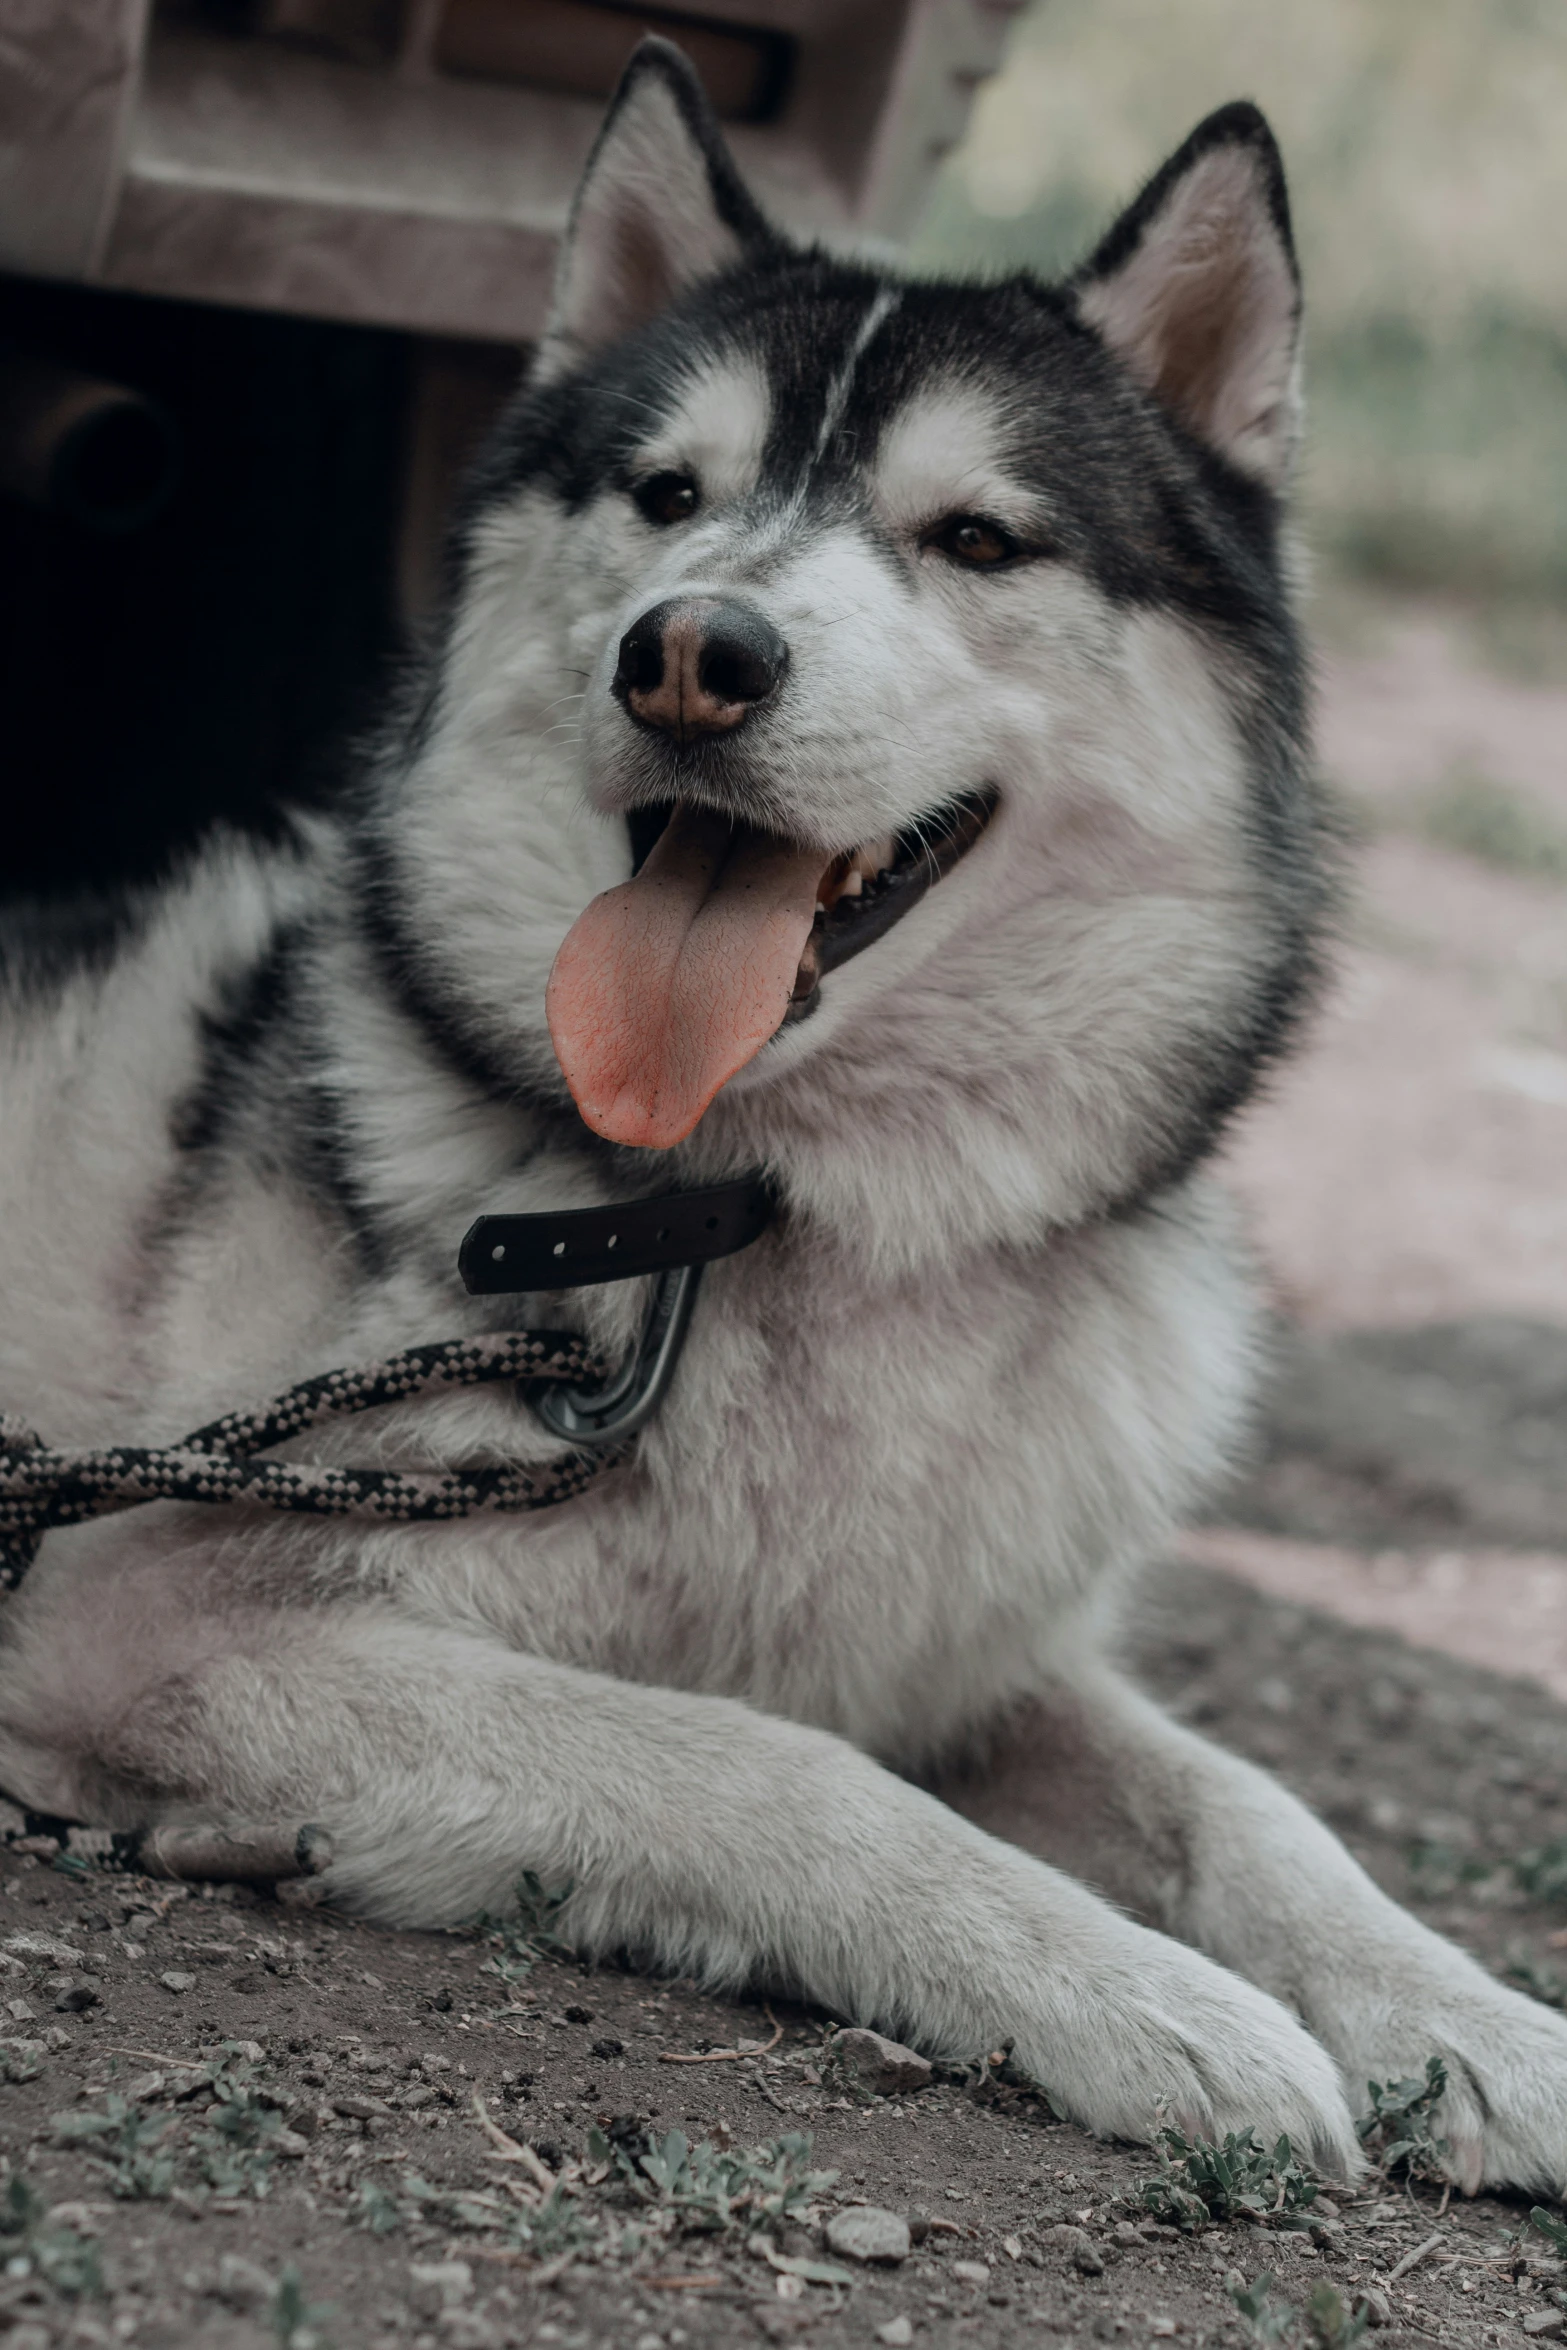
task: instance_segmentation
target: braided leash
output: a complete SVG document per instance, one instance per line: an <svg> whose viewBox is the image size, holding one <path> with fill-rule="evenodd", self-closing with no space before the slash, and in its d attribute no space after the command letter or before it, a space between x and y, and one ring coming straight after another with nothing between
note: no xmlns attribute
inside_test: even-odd
<svg viewBox="0 0 1567 2350"><path fill-rule="evenodd" d="M580 1337L564 1333L512 1332L448 1341L305 1380L256 1410L226 1414L171 1446L56 1451L16 1420L0 1413L0 1590L15 1589L31 1565L45 1531L163 1498L404 1523L455 1520L479 1511L527 1512L575 1498L625 1457L628 1446L572 1454L535 1466L475 1466L447 1472L407 1473L254 1457L310 1427L381 1406L451 1389L506 1381L576 1386L604 1378L606 1367Z"/></svg>

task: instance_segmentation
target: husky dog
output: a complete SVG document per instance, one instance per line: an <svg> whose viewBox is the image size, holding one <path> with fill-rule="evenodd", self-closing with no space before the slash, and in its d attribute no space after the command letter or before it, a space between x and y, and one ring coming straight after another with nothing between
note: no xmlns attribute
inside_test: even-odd
<svg viewBox="0 0 1567 2350"><path fill-rule="evenodd" d="M36 1809L102 1825L323 1823L332 1898L377 1919L431 1925L504 1904L522 1868L571 1884L574 1939L729 1983L762 1978L950 2055L1014 2043L1016 2061L1089 2129L1138 2137L1161 2101L1193 2127L1283 2129L1332 2172L1357 2166L1349 2095L1442 2054L1456 2176L1547 2189L1567 2184L1567 2028L1403 1914L1275 1783L1164 1718L1115 1668L1112 1642L1127 1587L1231 1460L1254 1375L1258 1322L1229 1213L1198 1169L1308 995L1329 894L1281 507L1296 433L1299 296L1280 161L1261 116L1237 104L1204 121L1065 284L913 282L786 241L756 209L679 54L653 42L633 61L584 174L547 334L473 481L451 548L449 615L346 811L273 852L220 843L73 949L19 926L7 959L0 1143L0 1403L58 1444L160 1443L312 1373L437 1338L567 1319L613 1357L633 1341L645 1283L502 1301L466 1297L454 1253L475 1214L614 1203L768 1170L783 1212L759 1243L710 1271L677 1380L625 1466L541 1516L384 1528L161 1504L51 1535L8 1613L0 1662L0 1785ZM338 1432L338 1457L402 1466L555 1458L561 1447L508 1394L401 1405Z"/></svg>

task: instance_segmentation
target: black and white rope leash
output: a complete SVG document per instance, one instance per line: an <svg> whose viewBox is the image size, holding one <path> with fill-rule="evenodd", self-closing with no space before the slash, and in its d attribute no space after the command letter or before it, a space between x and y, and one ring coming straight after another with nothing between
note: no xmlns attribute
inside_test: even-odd
<svg viewBox="0 0 1567 2350"><path fill-rule="evenodd" d="M403 1524L451 1521L479 1512L526 1512L555 1506L583 1493L629 1454L631 1438L660 1402L678 1361L703 1264L749 1245L772 1218L773 1202L764 1184L752 1176L740 1183L604 1209L479 1218L464 1240L458 1266L471 1293L540 1292L656 1273L660 1282L638 1345L614 1374L579 1335L560 1332L505 1332L446 1341L305 1380L254 1410L228 1413L168 1447L52 1448L17 1419L0 1414L0 1591L20 1584L46 1531L160 1499L268 1509ZM459 1388L509 1381L520 1386L549 1430L576 1448L541 1464L471 1465L446 1471L404 1472L260 1457L292 1437L342 1417Z"/></svg>

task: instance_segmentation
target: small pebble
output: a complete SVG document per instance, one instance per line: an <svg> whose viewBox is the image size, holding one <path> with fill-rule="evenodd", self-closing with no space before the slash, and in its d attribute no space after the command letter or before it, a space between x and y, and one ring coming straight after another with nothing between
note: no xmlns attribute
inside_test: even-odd
<svg viewBox="0 0 1567 2350"><path fill-rule="evenodd" d="M1084 2227L1063 2222L1044 2231L1044 2242L1067 2258L1083 2275L1098 2275L1103 2273L1105 2264L1102 2254Z"/></svg>
<svg viewBox="0 0 1567 2350"><path fill-rule="evenodd" d="M897 2214L876 2207L860 2205L835 2213L826 2225L825 2236L829 2248L841 2256L868 2263L897 2264L908 2257L911 2247L911 2233L907 2221Z"/></svg>
<svg viewBox="0 0 1567 2350"><path fill-rule="evenodd" d="M983 2261L965 2259L955 2261L951 2264L950 2275L965 2283L980 2287L988 2285L990 2278L990 2266Z"/></svg>
<svg viewBox="0 0 1567 2350"><path fill-rule="evenodd" d="M906 2094L928 2088L934 2075L931 2063L916 2051L868 2029L856 2028L839 2032L830 2043L828 2054L832 2065L871 2093L883 2095Z"/></svg>
<svg viewBox="0 0 1567 2350"><path fill-rule="evenodd" d="M195 1988L197 1979L194 1974L177 1970L171 1970L161 1974L158 1979L162 1986L173 1994L181 1995Z"/></svg>
<svg viewBox="0 0 1567 2350"><path fill-rule="evenodd" d="M890 2350L903 2350L914 2341L912 2323L906 2316L899 2315L889 2320L875 2329L876 2340L890 2346Z"/></svg>
<svg viewBox="0 0 1567 2350"><path fill-rule="evenodd" d="M220 2259L213 2289L217 2297L236 2310L262 2309L270 2306L276 2290L276 2281L264 2268L238 2254L226 2253Z"/></svg>
<svg viewBox="0 0 1567 2350"><path fill-rule="evenodd" d="M417 2312L428 2318L439 2318L443 2313L455 2310L473 2297L474 2275L470 2263L449 2258L439 2262L409 2264L410 2297Z"/></svg>

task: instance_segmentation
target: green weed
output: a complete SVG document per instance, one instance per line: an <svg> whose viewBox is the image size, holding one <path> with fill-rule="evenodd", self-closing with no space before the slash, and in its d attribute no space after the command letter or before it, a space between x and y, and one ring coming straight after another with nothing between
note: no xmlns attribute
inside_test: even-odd
<svg viewBox="0 0 1567 2350"><path fill-rule="evenodd" d="M104 2172L111 2195L124 2200L160 2200L168 2198L178 2181L175 2155L164 2143L177 2125L174 2117L146 2113L111 2091L101 2108L52 2115L50 2129L57 2144L81 2146Z"/></svg>
<svg viewBox="0 0 1567 2350"><path fill-rule="evenodd" d="M52 2115L50 2129L57 2144L80 2146L103 2171L111 2194L124 2200L164 2200L178 2188L210 2191L226 2196L264 2196L276 2154L269 2144L284 2125L268 2091L255 2082L256 2067L226 2046L224 2054L204 2068L212 2100L203 2117L206 2125L179 2142L189 2116L151 2112L110 2091L101 2107Z"/></svg>
<svg viewBox="0 0 1567 2350"><path fill-rule="evenodd" d="M1297 2313L1292 2304L1274 2298L1272 2289L1276 2281L1271 2272L1263 2271L1250 2285L1230 2288L1232 2300L1256 2341L1263 2344L1283 2344L1295 2327Z"/></svg>
<svg viewBox="0 0 1567 2350"><path fill-rule="evenodd" d="M95 2297L103 2294L104 2286L97 2246L70 2227L46 2225L44 2199L20 2173L11 2173L0 2199L0 2264L9 2278L37 2277L66 2298Z"/></svg>
<svg viewBox="0 0 1567 2350"><path fill-rule="evenodd" d="M1273 2294L1275 2278L1266 2270L1248 2286L1231 2287L1231 2297L1257 2344L1299 2346L1299 2350L1353 2350L1370 2327L1370 2311L1364 2301L1352 2312L1334 2287L1324 2282L1313 2286L1303 2312Z"/></svg>
<svg viewBox="0 0 1567 2350"><path fill-rule="evenodd" d="M1567 2259L1567 2224L1553 2214L1537 2206L1531 2209L1529 2216L1529 2225L1546 2239L1559 2258Z"/></svg>
<svg viewBox="0 0 1567 2350"><path fill-rule="evenodd" d="M1433 2125L1435 2109L1448 2088L1445 2065L1439 2056L1428 2058L1423 2078L1367 2083L1371 2109L1357 2123L1358 2133L1369 2154L1385 2176L1402 2167L1413 2180L1439 2181L1445 2176L1449 2154L1448 2141L1436 2135Z"/></svg>
<svg viewBox="0 0 1567 2350"><path fill-rule="evenodd" d="M588 2134L587 2155L590 2166L611 2168L638 2198L671 2214L686 2233L712 2233L737 2228L776 2233L798 2210L831 2185L839 2174L810 2168L813 2141L809 2133L789 2133L746 2152L724 2150L711 2141L690 2142L683 2131L674 2129L639 2153L614 2143L596 2128Z"/></svg>
<svg viewBox="0 0 1567 2350"><path fill-rule="evenodd" d="M275 2151L269 2144L283 2127L282 2118L265 2092L254 2085L255 2066L244 2060L227 2059L211 2069L210 2084L217 2102L210 2112L210 2126L193 2139L190 2150L199 2178L220 2195L262 2197L268 2192Z"/></svg>
<svg viewBox="0 0 1567 2350"><path fill-rule="evenodd" d="M535 2211L515 2213L510 2224L511 2240L541 2260L555 2259L566 2253L583 2251L596 2241L600 2233L600 2221L558 2183Z"/></svg>
<svg viewBox="0 0 1567 2350"><path fill-rule="evenodd" d="M1281 2135L1270 2151L1252 2128L1227 2134L1222 2143L1187 2138L1179 2129L1165 2124L1156 2130L1154 2141L1161 2165L1158 2176L1138 2183L1139 2201L1156 2217L1190 2234L1213 2222L1227 2222L1243 2216L1266 2217L1287 2228L1309 2225L1303 2216L1318 2194L1316 2178L1296 2160L1288 2135Z"/></svg>
<svg viewBox="0 0 1567 2350"><path fill-rule="evenodd" d="M373 2235L384 2236L397 2232L402 2224L402 2215L395 2197L379 2182L367 2180L360 2185L351 2217L355 2223L368 2229Z"/></svg>
<svg viewBox="0 0 1567 2350"><path fill-rule="evenodd" d="M330 2350L330 2345L322 2329L325 2320L332 2314L333 2304L313 2304L307 2300L301 2275L296 2265L289 2263L281 2273L268 2314L270 2329L281 2350Z"/></svg>
<svg viewBox="0 0 1567 2350"><path fill-rule="evenodd" d="M1515 1856L1510 1865L1512 1874L1520 1890L1531 1899L1543 1903L1561 1903L1567 1900L1567 1838L1555 1838L1541 1846L1528 1849Z"/></svg>
<svg viewBox="0 0 1567 2350"><path fill-rule="evenodd" d="M494 1955L484 1961L482 1970L509 1985L526 1981L539 1957L569 1958L574 1955L573 1947L555 1932L555 1924L575 1890L571 1882L551 1893L533 1870L523 1870L514 1889L515 1915L498 1917L482 1912L473 1925L499 1945Z"/></svg>
<svg viewBox="0 0 1567 2350"><path fill-rule="evenodd" d="M1336 2289L1325 2281L1313 2286L1306 2305L1307 2338L1316 2350L1352 2350L1371 2326L1371 2313L1368 2305L1362 2301L1352 2312Z"/></svg>

